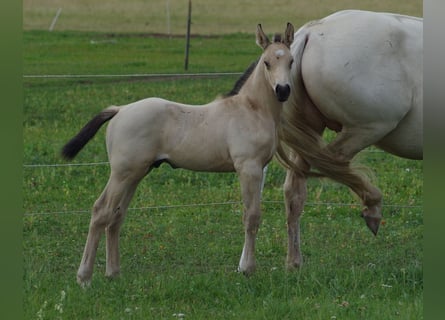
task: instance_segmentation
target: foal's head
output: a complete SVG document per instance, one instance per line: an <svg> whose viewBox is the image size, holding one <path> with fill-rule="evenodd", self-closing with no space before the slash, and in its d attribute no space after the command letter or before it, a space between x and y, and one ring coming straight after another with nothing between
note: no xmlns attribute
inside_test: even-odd
<svg viewBox="0 0 445 320"><path fill-rule="evenodd" d="M290 83L290 73L293 61L292 55L290 51L290 46L294 38L294 26L288 22L283 40L279 34L275 35L272 42L271 42L262 30L261 24L258 23L256 35L256 42L264 51L258 63L264 65L265 75L268 82L274 91L278 100L282 102L286 101L289 97L291 88Z"/></svg>

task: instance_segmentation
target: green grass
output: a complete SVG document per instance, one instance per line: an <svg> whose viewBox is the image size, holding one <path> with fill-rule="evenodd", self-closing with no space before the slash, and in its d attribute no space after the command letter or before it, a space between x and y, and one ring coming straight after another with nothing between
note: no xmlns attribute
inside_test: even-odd
<svg viewBox="0 0 445 320"><path fill-rule="evenodd" d="M172 38L149 36L135 34L128 36L121 34L112 35L94 32L81 33L72 31L48 33L47 31L31 31L24 33L23 37L26 44L26 53L23 60L25 74L33 75L46 74L121 74L144 73L184 73L184 62L185 40L181 38ZM241 72L261 53L261 49L255 45L255 37L253 33L248 35L243 34L215 37L192 37L190 44L189 72ZM283 26L279 31L285 31ZM127 49L131 48L130 55Z"/></svg>
<svg viewBox="0 0 445 320"><path fill-rule="evenodd" d="M423 254L422 163L398 158L379 152L362 152L358 160L374 170L376 183L384 193L384 222L376 238L369 232L359 214L359 203L346 187L325 180L313 179L309 181L309 197L302 223L302 246L305 264L299 272L287 273L284 268L287 236L282 199L282 185L285 173L276 161L271 163L263 196L263 218L257 241L258 272L247 278L235 272L243 244L239 185L235 174L196 173L162 166L142 181L134 198L121 234L122 277L111 281L104 277L105 263L104 240L100 244L91 287L85 290L77 285L75 277L87 232L91 206L100 193L108 177L108 165L37 167L24 167L23 193L24 197L23 238L23 306L25 319L176 319L181 312L188 319L423 319ZM121 104L150 96L158 96L193 104L203 103L230 89L237 77L151 81L144 79L24 79L24 163L28 165L61 164L60 149L95 113L110 104ZM91 39L110 39L101 33L31 31L24 33L24 74L103 73L114 74L135 73L181 73L183 41L176 39L116 35L114 43L91 44ZM192 72L225 71L242 71L259 53L251 35L236 34L219 37L194 39ZM103 129L72 163L106 162ZM235 203L193 206L199 204L234 202ZM233 53L233 43L238 43Z"/></svg>

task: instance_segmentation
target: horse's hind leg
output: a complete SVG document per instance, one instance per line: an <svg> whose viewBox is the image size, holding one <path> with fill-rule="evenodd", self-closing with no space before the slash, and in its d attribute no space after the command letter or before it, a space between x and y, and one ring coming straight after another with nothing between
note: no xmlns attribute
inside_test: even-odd
<svg viewBox="0 0 445 320"><path fill-rule="evenodd" d="M346 161L347 164L341 172L335 172L336 176L334 179L348 186L359 196L366 207L362 212L362 216L370 230L376 235L378 231L382 217L382 195L379 189L374 186L365 178L350 167L349 162L356 154L368 146L373 144L389 131L377 126L376 127L367 129L362 128L355 130L343 130L327 147L339 160Z"/></svg>
<svg viewBox="0 0 445 320"><path fill-rule="evenodd" d="M94 263L99 242L103 232L107 229L107 269L106 274L111 276L116 275L119 271L119 263L118 240L119 229L126 213L127 208L136 188L140 178L123 178L118 175L112 173L104 190L94 205L87 238L82 259L77 274L77 280L79 284L85 285L90 283L93 271Z"/></svg>
<svg viewBox="0 0 445 320"><path fill-rule="evenodd" d="M307 195L306 177L291 170L287 170L285 182L283 187L284 191L285 205L287 220L288 242L288 247L286 263L289 270L302 266L303 261L300 249L300 218L302 214ZM305 170L309 170L309 165L300 158L295 156L294 161L297 166Z"/></svg>

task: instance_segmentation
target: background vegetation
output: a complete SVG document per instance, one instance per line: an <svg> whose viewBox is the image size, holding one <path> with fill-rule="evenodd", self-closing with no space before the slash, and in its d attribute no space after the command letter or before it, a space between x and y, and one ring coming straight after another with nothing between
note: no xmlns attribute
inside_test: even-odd
<svg viewBox="0 0 445 320"><path fill-rule="evenodd" d="M23 0L24 30L48 30L52 20L58 9L62 7L62 12L54 30L75 30L82 31L155 33L179 35L185 35L188 7L188 0L133 0L129 1L109 0L105 1L97 0ZM356 0L250 0L239 1L235 0L192 0L192 34L215 35L239 33L250 33L254 32L256 24L260 23L274 30L280 30L284 22L291 21L296 27L310 20L319 18L342 9L358 9L379 11L396 12L411 15L422 16L422 10L423 2L419 0L394 1ZM168 15L170 23L169 29Z"/></svg>
<svg viewBox="0 0 445 320"><path fill-rule="evenodd" d="M269 168L263 199L263 217L257 244L258 272L248 279L235 272L243 242L239 185L235 174L217 174L197 173L162 166L141 183L133 201L121 234L122 278L110 281L104 277L105 262L104 241L100 245L91 288L83 291L74 280L81 256L87 231L91 206L100 193L108 177L103 129L68 167L59 157L60 148L93 115L110 104L124 104L150 95L193 104L208 102L231 88L237 76L210 78L154 79L147 77L24 78L24 135L23 306L26 319L228 319L423 319L423 254L422 163L394 157L371 148L360 153L358 161L374 169L376 183L384 194L384 222L376 238L369 232L359 215L359 203L345 187L326 180L312 179L309 185L309 197L302 223L302 246L305 264L299 272L287 273L284 269L287 236L282 199L283 169L274 161ZM155 2L108 2L105 6L98 1L58 2L24 1L24 75L78 74L183 73L184 38L153 35L159 32L165 33L165 12L158 22L141 27L140 17L155 12ZM421 1L364 2L330 1L276 1L274 7L262 0L246 7L226 1L224 7L215 1L193 1L193 32L202 35L192 38L190 72L241 72L261 51L254 44L253 28L262 17L266 32L282 31L286 20L297 25L335 10L341 5L421 15ZM59 6L64 8L54 31L49 33L46 29ZM172 18L172 26L182 24L182 13ZM180 1L172 1L169 6L179 12ZM237 18L229 19L228 6ZM164 1L158 10L166 10ZM172 27L172 33L182 34Z"/></svg>

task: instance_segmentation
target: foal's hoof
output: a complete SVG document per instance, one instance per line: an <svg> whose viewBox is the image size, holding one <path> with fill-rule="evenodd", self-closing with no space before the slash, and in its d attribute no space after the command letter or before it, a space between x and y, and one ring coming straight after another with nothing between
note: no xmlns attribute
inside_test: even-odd
<svg viewBox="0 0 445 320"><path fill-rule="evenodd" d="M76 277L77 279L77 283L83 288L90 286L92 277L92 271L89 270L82 265L78 269Z"/></svg>
<svg viewBox="0 0 445 320"><path fill-rule="evenodd" d="M113 270L106 270L105 276L109 279L114 279L119 277L120 275L120 269L117 269Z"/></svg>
<svg viewBox="0 0 445 320"><path fill-rule="evenodd" d="M248 277L252 275L255 271L256 268L254 267L244 269L239 266L238 265L237 271L238 273L242 273L244 276Z"/></svg>
<svg viewBox="0 0 445 320"><path fill-rule="evenodd" d="M78 274L77 277L77 282L82 288L86 288L90 286L91 284L91 278L87 279L88 278L84 278Z"/></svg>
<svg viewBox="0 0 445 320"><path fill-rule="evenodd" d="M300 269L302 266L303 262L301 257L297 258L299 259L287 260L286 263L286 270L291 272Z"/></svg>

